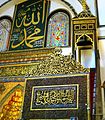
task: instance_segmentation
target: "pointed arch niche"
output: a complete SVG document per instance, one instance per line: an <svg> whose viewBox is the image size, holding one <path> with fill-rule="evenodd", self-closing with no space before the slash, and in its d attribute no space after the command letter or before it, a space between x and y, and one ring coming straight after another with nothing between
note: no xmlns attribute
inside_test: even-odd
<svg viewBox="0 0 105 120"><path fill-rule="evenodd" d="M63 47L70 46L70 41L71 43L70 39L71 29L70 31L71 25L71 17L69 12L63 9L58 9L60 10L56 10L51 13L48 18L47 27L47 32L46 37L45 46L49 48L52 47Z"/></svg>

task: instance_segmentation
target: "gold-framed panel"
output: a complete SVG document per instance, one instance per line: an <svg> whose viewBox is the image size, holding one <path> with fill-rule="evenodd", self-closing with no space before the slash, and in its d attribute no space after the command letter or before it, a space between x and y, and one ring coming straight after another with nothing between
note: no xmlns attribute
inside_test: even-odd
<svg viewBox="0 0 105 120"><path fill-rule="evenodd" d="M30 108L31 111L37 110L35 111L40 110L69 110L67 109L71 110L75 109L73 110L78 110L78 104L79 90L79 84L71 84L69 85L55 85L45 86L41 86L33 87L32 90L31 105ZM32 109L33 98L34 88L40 88L49 87L47 88L54 87L52 88L57 87L69 87L67 86L71 87L72 86L76 86L77 88L77 92L76 97L77 95L77 101L76 102L77 106L74 108L57 108L53 109L55 108L42 109Z"/></svg>
<svg viewBox="0 0 105 120"><path fill-rule="evenodd" d="M88 73L87 74L85 73L84 74L69 74L69 75L61 75L59 76L59 75L56 75L56 76L42 76L42 77L36 77L36 78L26 78L26 80L25 80L25 88L26 88L26 85L28 80L30 81L34 79L34 80L37 80L37 79L47 79L47 78L63 78L63 77L72 77L75 76L75 77L78 77L78 76L86 76L87 79L87 103L86 103L86 106L87 106L87 116L88 116L88 119L87 120L92 120L90 119L90 81L89 81L89 74ZM29 120L38 120L38 119L29 119ZM69 119L63 118L64 120L69 120ZM32 104L32 98L31 98L31 104L30 105ZM24 104L24 101L25 99L23 99L23 104ZM51 120L51 119L48 119L46 118L46 120ZM44 119L40 119L40 120L44 120ZM56 120L60 120L60 119L56 119ZM27 91L24 91L24 93ZM24 94L24 97L25 97L25 94ZM29 109L33 111L32 109ZM55 120L55 119L52 119L52 120ZM43 87L44 87L44 86ZM25 90L25 89L24 90ZM31 107L30 107L31 108ZM78 109L77 110L78 110ZM62 119L61 120L62 120Z"/></svg>

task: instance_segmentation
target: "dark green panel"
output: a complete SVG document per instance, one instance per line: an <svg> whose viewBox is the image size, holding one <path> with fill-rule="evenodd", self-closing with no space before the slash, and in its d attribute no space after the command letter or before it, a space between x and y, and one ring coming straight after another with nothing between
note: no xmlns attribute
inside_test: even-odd
<svg viewBox="0 0 105 120"><path fill-rule="evenodd" d="M27 1L17 5L15 10L14 21L12 32L9 48L9 50L19 50L28 49L39 48L43 47L44 43L45 32L46 20L46 19L48 15L49 5L49 1L39 0L40 1L34 0L31 0Z"/></svg>

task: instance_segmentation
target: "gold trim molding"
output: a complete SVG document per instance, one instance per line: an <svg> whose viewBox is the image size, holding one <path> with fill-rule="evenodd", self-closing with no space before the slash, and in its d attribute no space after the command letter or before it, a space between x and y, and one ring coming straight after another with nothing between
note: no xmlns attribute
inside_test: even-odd
<svg viewBox="0 0 105 120"><path fill-rule="evenodd" d="M1 64L5 63L22 62L32 61L33 59L33 61L40 60L44 59L44 58L48 57L48 53L49 54L55 49L53 48L39 48L41 49L37 48L39 49L26 50L22 51L20 50L14 51L0 52L0 63L3 63Z"/></svg>

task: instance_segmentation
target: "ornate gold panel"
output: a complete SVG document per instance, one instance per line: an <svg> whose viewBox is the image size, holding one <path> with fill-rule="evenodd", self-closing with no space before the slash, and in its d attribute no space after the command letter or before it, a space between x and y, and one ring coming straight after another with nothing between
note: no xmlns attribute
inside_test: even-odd
<svg viewBox="0 0 105 120"><path fill-rule="evenodd" d="M80 63L75 61L71 56L63 56L61 53L61 49L55 49L53 52L48 58L41 61L33 62L34 63L20 64L15 64L4 66L0 66L0 77L11 76L23 76L27 77L32 76L42 76L46 75L61 74L69 74L74 73L89 72L89 69L85 69Z"/></svg>

